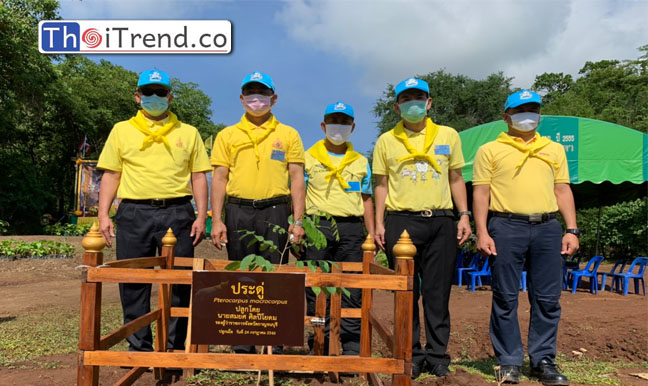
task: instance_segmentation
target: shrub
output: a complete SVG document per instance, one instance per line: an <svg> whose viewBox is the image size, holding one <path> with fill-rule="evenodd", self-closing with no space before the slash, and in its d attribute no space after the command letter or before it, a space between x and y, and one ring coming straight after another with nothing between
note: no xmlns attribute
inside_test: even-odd
<svg viewBox="0 0 648 386"><path fill-rule="evenodd" d="M43 259L54 258L73 258L75 250L74 245L68 243L57 241L47 241L45 240L32 242L28 242L10 239L0 241L0 259L7 259L11 260L27 258Z"/></svg>

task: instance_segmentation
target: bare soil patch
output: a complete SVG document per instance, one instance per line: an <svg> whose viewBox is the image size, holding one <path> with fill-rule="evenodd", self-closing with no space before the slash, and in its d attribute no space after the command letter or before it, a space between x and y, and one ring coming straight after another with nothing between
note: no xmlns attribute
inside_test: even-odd
<svg viewBox="0 0 648 386"><path fill-rule="evenodd" d="M646 385L644 381L629 374L648 371L645 367L648 360L648 297L632 294L626 297L606 291L593 296L586 289L587 283L573 294L564 291L561 299L562 317L558 339L558 350L560 358L625 363L624 367L612 376L623 385ZM67 241L78 246L74 259L65 259L0 261L0 330L3 322L21 315L39 314L50 309L54 312L61 309L78 311L80 274L75 269L81 262L81 237L66 237ZM456 371L441 380L430 376L420 377L414 385L485 385L489 384L482 376L468 372L474 362L483 361L493 355L488 332L491 297L489 287L483 287L474 292L454 286L451 297L452 334L448 349ZM37 360L0 368L0 385L71 385L76 383L76 354L46 356ZM374 301L377 314L389 318L393 311L392 297L386 292L377 292ZM519 315L524 341L528 332L529 308L527 293L520 293ZM196 256L208 258L225 258L224 252L216 250L209 241L203 241L196 250ZM127 372L123 369L101 368L101 385L111 385ZM288 376L294 384L331 385L326 376L296 376ZM119 301L117 285L106 285L103 294L103 304L113 304ZM42 236L12 237L27 241L48 239L63 241L64 237ZM154 385L153 375L147 373L136 385ZM347 376L342 378L346 385L360 385L358 378ZM105 249L105 261L114 260L114 249ZM520 385L540 385L536 382L525 380ZM375 344L379 351L387 355L385 347ZM611 267L603 266L600 271L607 271ZM174 385L185 385L181 379ZM283 378L288 374L277 373Z"/></svg>

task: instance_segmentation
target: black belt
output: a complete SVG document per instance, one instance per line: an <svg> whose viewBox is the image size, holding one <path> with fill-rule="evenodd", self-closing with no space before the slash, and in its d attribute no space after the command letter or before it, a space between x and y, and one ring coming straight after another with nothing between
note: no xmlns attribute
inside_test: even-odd
<svg viewBox="0 0 648 386"><path fill-rule="evenodd" d="M332 216L336 223L352 223L361 222L363 221L363 217L357 216Z"/></svg>
<svg viewBox="0 0 648 386"><path fill-rule="evenodd" d="M161 199L144 199L140 200L134 199L123 199L122 202L153 206L154 207L165 208L172 205L178 205L187 203L191 201L192 196L186 196L182 197L171 198Z"/></svg>
<svg viewBox="0 0 648 386"><path fill-rule="evenodd" d="M404 216L421 217L427 218L434 217L454 217L454 212L449 209L433 209L435 210L413 211L388 211L387 214L390 215L397 215Z"/></svg>
<svg viewBox="0 0 648 386"><path fill-rule="evenodd" d="M530 223L540 223L548 221L556 218L556 212L525 215L512 213L496 212L491 211L490 214L495 217L499 217L520 220L526 221Z"/></svg>
<svg viewBox="0 0 648 386"><path fill-rule="evenodd" d="M228 197L228 203L236 205L247 206L252 207L256 209L261 209L280 204L290 203L292 198L288 195L284 196L274 197L273 198L257 200L239 198L235 197Z"/></svg>

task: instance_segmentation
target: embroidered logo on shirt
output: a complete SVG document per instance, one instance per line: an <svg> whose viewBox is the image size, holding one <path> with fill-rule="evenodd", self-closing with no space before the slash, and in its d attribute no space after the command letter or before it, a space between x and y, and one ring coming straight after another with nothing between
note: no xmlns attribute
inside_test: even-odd
<svg viewBox="0 0 648 386"><path fill-rule="evenodd" d="M416 79L412 78L411 78L407 80L405 84L406 87L410 87L413 86L418 85L418 81Z"/></svg>
<svg viewBox="0 0 648 386"><path fill-rule="evenodd" d="M161 81L162 79L162 77L160 73L156 71L149 75L149 81Z"/></svg>
<svg viewBox="0 0 648 386"><path fill-rule="evenodd" d="M282 149L283 147L281 141L278 139L272 144L273 148L278 149Z"/></svg>
<svg viewBox="0 0 648 386"><path fill-rule="evenodd" d="M176 141L176 146L179 148L183 148L184 146L183 141L182 143L181 139L178 139L177 143Z"/></svg>

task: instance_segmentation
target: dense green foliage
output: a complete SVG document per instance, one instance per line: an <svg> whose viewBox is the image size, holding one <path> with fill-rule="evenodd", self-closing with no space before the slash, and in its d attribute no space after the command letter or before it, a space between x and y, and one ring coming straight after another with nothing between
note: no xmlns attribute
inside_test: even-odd
<svg viewBox="0 0 648 386"><path fill-rule="evenodd" d="M28 242L10 239L0 241L0 259L7 259L12 260L26 258L46 259L51 258L72 258L75 251L74 245L67 243L56 241L50 241L44 240L40 241Z"/></svg>
<svg viewBox="0 0 648 386"><path fill-rule="evenodd" d="M547 73L537 76L533 88L545 94L543 110L544 114L579 116L607 121L625 126L647 133L648 129L648 45L639 48L641 55L637 60L604 60L597 62L587 62L579 72L581 76L575 80L569 75Z"/></svg>
<svg viewBox="0 0 648 386"><path fill-rule="evenodd" d="M49 235L66 236L83 236L91 229L91 224L71 224L55 223L55 224L44 226L44 233Z"/></svg>
<svg viewBox="0 0 648 386"><path fill-rule="evenodd" d="M10 233L40 233L39 217L46 211L59 218L72 209L74 196L74 160L79 146L86 136L91 147L85 158L97 158L113 125L134 115L138 109L133 96L136 86L137 74L104 60L97 63L83 56L55 56L39 54L37 45L38 21L46 19L58 19L57 10L60 4L55 0L7 0L0 4L0 115L4 118L0 123L0 193L0 217L11 224ZM224 125L216 125L211 121L210 98L193 83L184 83L177 79L172 79L175 97L170 107L183 120L197 127L204 139L218 132Z"/></svg>

